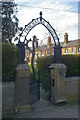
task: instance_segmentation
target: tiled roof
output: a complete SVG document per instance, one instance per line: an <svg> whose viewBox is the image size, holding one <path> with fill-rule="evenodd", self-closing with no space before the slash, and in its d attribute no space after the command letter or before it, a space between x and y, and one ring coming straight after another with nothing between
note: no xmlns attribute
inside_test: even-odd
<svg viewBox="0 0 80 120"><path fill-rule="evenodd" d="M52 45L49 47L46 46L48 45L41 45L43 46L38 46L38 49L36 50L47 50L45 49L49 50L53 48L53 45Z"/></svg>
<svg viewBox="0 0 80 120"><path fill-rule="evenodd" d="M72 41L74 40L70 41L68 41L67 44L64 44L64 42L62 42L59 44L63 47L67 47L80 46L80 39L76 40ZM54 45L52 45L48 48L47 45L41 45L43 46L39 46L38 49L39 50L43 50L47 49L48 51L48 49L52 49Z"/></svg>
<svg viewBox="0 0 80 120"><path fill-rule="evenodd" d="M67 44L64 44L64 42L61 43L61 46L64 47L69 47L80 46L80 39L72 41L70 41L67 42Z"/></svg>
<svg viewBox="0 0 80 120"><path fill-rule="evenodd" d="M68 47L80 46L80 39L76 40L68 41L65 45L64 42L61 42L60 44L63 48ZM37 46L39 47L35 50L41 51L45 50L49 50L53 49L54 44L53 44L49 47L46 46L48 45Z"/></svg>

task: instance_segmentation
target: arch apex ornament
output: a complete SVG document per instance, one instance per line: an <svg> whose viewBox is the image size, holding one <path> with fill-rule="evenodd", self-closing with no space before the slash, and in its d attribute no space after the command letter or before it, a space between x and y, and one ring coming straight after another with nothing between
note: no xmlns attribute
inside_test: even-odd
<svg viewBox="0 0 80 120"><path fill-rule="evenodd" d="M26 44L27 38L28 35L33 28L38 25L41 24L49 31L53 39L55 47L54 48L54 62L59 63L61 63L61 58L59 60L59 55L61 57L61 48L60 44L59 39L55 30L48 21L43 18L42 15L42 11L40 11L39 15L40 13L40 17L35 19L31 19L33 20L26 25L25 26L23 30L21 32L19 38L19 43L21 40L20 41L21 37L24 41L24 46Z"/></svg>
<svg viewBox="0 0 80 120"><path fill-rule="evenodd" d="M28 35L33 28L40 24L41 24L50 32L52 37L54 41L55 46L58 45L59 46L60 45L58 36L57 35L55 29L51 26L49 22L42 17L42 11L40 11L39 15L40 13L40 17L35 19L31 19L33 20L26 25L25 26L22 32L21 33L20 40L22 36L23 38L24 36L24 41L26 41Z"/></svg>
<svg viewBox="0 0 80 120"><path fill-rule="evenodd" d="M42 16L42 11L40 11L40 16Z"/></svg>
<svg viewBox="0 0 80 120"><path fill-rule="evenodd" d="M42 21L42 11L40 11L40 21Z"/></svg>

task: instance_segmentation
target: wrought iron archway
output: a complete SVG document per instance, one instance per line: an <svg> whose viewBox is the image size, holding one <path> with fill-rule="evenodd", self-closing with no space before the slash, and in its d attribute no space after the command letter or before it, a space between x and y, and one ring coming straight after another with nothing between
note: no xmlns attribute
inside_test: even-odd
<svg viewBox="0 0 80 120"><path fill-rule="evenodd" d="M54 62L57 63L61 63L61 49L62 47L60 45L59 39L54 28L50 25L50 23L43 18L42 17L42 12L40 12L40 17L35 19L31 19L33 20L26 25L25 26L23 30L22 31L19 36L19 40L17 45L19 49L20 53L20 57L19 55L20 61L22 63L24 63L25 53L25 48L24 47L26 44L27 37L30 31L36 26L40 24L41 24L50 32L55 44L54 51ZM23 37L24 38L24 42L20 42L22 41L20 39Z"/></svg>
<svg viewBox="0 0 80 120"><path fill-rule="evenodd" d="M55 30L50 24L50 23L43 18L42 17L42 12L40 12L40 17L35 19L32 19L31 23L30 21L26 26L25 24L24 30L23 28L21 35L20 33L20 38L23 37L24 37L24 42L26 37L27 38L28 35L31 30L36 26L40 24L42 24L46 29L47 27L47 29L51 34L55 44L55 46L58 45L60 45L58 36L57 35Z"/></svg>

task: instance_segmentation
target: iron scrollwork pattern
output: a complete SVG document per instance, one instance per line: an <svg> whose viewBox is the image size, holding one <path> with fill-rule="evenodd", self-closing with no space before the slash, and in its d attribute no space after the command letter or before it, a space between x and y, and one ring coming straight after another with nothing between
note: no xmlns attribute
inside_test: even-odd
<svg viewBox="0 0 80 120"><path fill-rule="evenodd" d="M54 28L50 25L50 23L43 18L42 17L42 12L40 12L40 17L35 19L32 19L32 21L26 25L25 26L20 36L20 40L23 36L25 42L26 38L27 40L27 36L32 29L36 26L40 24L41 24L45 27L47 28L47 29L51 34L55 44L55 46L58 45L60 45L59 39Z"/></svg>

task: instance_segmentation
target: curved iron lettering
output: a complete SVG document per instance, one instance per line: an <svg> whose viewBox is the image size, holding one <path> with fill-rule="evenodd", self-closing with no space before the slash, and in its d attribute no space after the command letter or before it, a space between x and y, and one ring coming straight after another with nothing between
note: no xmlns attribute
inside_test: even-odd
<svg viewBox="0 0 80 120"><path fill-rule="evenodd" d="M20 57L20 63L24 64L24 59L25 55L22 53L25 53L25 50L23 46L25 46L27 41L27 37L30 31L36 26L40 24L42 24L51 34L55 44L54 49L54 63L61 63L61 56L62 52L61 48L62 48L60 45L59 39L54 28L50 25L50 23L43 18L42 17L42 12L40 12L40 17L35 19L32 19L32 21L26 25L25 26L23 30L21 32L18 37L19 39L17 46L18 46L19 50L21 55L19 56L23 55L21 59ZM23 42L20 41L23 39Z"/></svg>
<svg viewBox="0 0 80 120"><path fill-rule="evenodd" d="M32 19L32 21L26 25L25 26L20 36L21 37L19 38L24 37L24 42L26 40L29 33L34 27L40 24L41 24L46 28L48 28L46 29L50 32L55 44L56 45L60 45L59 39L54 28L50 25L50 23L43 18L42 19L42 14L40 11L40 17L35 19Z"/></svg>

